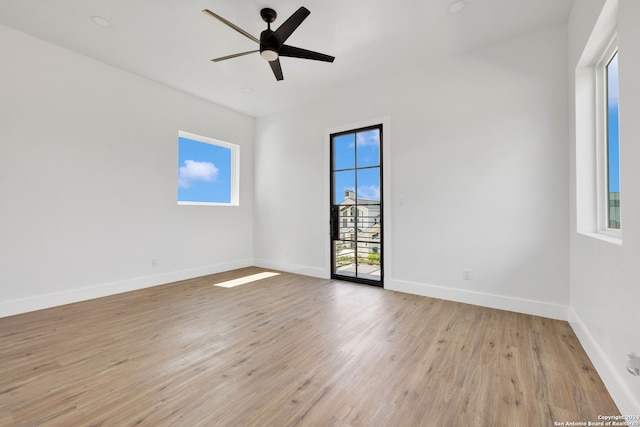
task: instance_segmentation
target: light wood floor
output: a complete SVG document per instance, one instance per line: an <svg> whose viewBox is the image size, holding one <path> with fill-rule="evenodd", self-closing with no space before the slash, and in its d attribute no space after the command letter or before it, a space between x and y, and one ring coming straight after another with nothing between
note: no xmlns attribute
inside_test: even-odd
<svg viewBox="0 0 640 427"><path fill-rule="evenodd" d="M377 288L283 273L278 276L233 288L216 287L212 284L264 270L249 268L6 318L0 319L0 426L295 426L553 426L555 421L597 421L597 415L620 414L567 322L563 322L382 290Z"/></svg>

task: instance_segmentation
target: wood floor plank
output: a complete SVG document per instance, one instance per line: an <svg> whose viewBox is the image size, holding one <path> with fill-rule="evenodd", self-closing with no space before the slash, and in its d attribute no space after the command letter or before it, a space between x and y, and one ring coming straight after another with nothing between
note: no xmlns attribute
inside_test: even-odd
<svg viewBox="0 0 640 427"><path fill-rule="evenodd" d="M619 413L568 323L542 318L388 291L376 288L285 273L233 288L216 287L217 283L265 271L253 267L0 319L0 425L14 426L341 426L546 426L558 421L597 421L597 415Z"/></svg>

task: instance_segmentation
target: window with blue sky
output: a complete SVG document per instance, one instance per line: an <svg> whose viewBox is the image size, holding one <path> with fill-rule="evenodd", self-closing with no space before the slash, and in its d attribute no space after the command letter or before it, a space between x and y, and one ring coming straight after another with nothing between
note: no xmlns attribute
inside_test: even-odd
<svg viewBox="0 0 640 427"><path fill-rule="evenodd" d="M351 190L357 192L357 198L380 202L380 130L377 128L361 132L344 134L334 138L334 154L335 186L337 190L335 203L339 204L344 200L345 190Z"/></svg>
<svg viewBox="0 0 640 427"><path fill-rule="evenodd" d="M237 163L239 147L237 145L185 132L180 131L178 139L178 204L234 205L238 205L238 167Z"/></svg>
<svg viewBox="0 0 640 427"><path fill-rule="evenodd" d="M608 228L613 229L621 229L620 214L620 160L619 137L619 121L618 100L619 96L618 83L618 54L616 50L606 66L607 108L607 145L606 149L607 161L607 188Z"/></svg>

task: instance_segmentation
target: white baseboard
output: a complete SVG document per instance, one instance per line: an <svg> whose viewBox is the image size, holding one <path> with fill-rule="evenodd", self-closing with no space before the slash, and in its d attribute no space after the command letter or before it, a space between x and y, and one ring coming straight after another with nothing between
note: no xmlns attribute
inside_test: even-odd
<svg viewBox="0 0 640 427"><path fill-rule="evenodd" d="M0 318L33 311L116 294L146 288L207 275L213 274L254 265L251 258L207 266L130 279L86 287L71 289L59 292L38 295L26 298L6 301L0 301Z"/></svg>
<svg viewBox="0 0 640 427"><path fill-rule="evenodd" d="M291 263L281 262L258 258L254 258L254 266L269 269L277 270L319 278L326 279L331 278L324 268L313 267Z"/></svg>
<svg viewBox="0 0 640 427"><path fill-rule="evenodd" d="M640 402L635 399L616 370L614 365L603 350L575 311L571 307L569 310L569 322L582 345L609 392L619 409L622 415L640 415Z"/></svg>
<svg viewBox="0 0 640 427"><path fill-rule="evenodd" d="M560 320L568 320L568 306L518 298L472 291L424 284L400 280L390 279L386 281L385 288L391 290L458 302L509 311L555 319Z"/></svg>

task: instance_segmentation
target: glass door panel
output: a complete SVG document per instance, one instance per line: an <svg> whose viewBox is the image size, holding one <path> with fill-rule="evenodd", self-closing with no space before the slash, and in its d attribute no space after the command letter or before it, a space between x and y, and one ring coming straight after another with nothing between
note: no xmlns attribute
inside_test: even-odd
<svg viewBox="0 0 640 427"><path fill-rule="evenodd" d="M366 131L356 133L356 139L357 149L356 153L357 157L357 167L362 168L380 165L380 133L379 129L373 129Z"/></svg>
<svg viewBox="0 0 640 427"><path fill-rule="evenodd" d="M382 222L382 193L381 182L382 168L380 157L382 126L372 127L331 135L331 201L332 277L372 284L382 286L382 261L383 257Z"/></svg>
<svg viewBox="0 0 640 427"><path fill-rule="evenodd" d="M332 139L332 146L333 154L332 158L333 162L333 170L346 170L355 168L355 151L353 148L355 144L355 134L346 134L340 135Z"/></svg>

